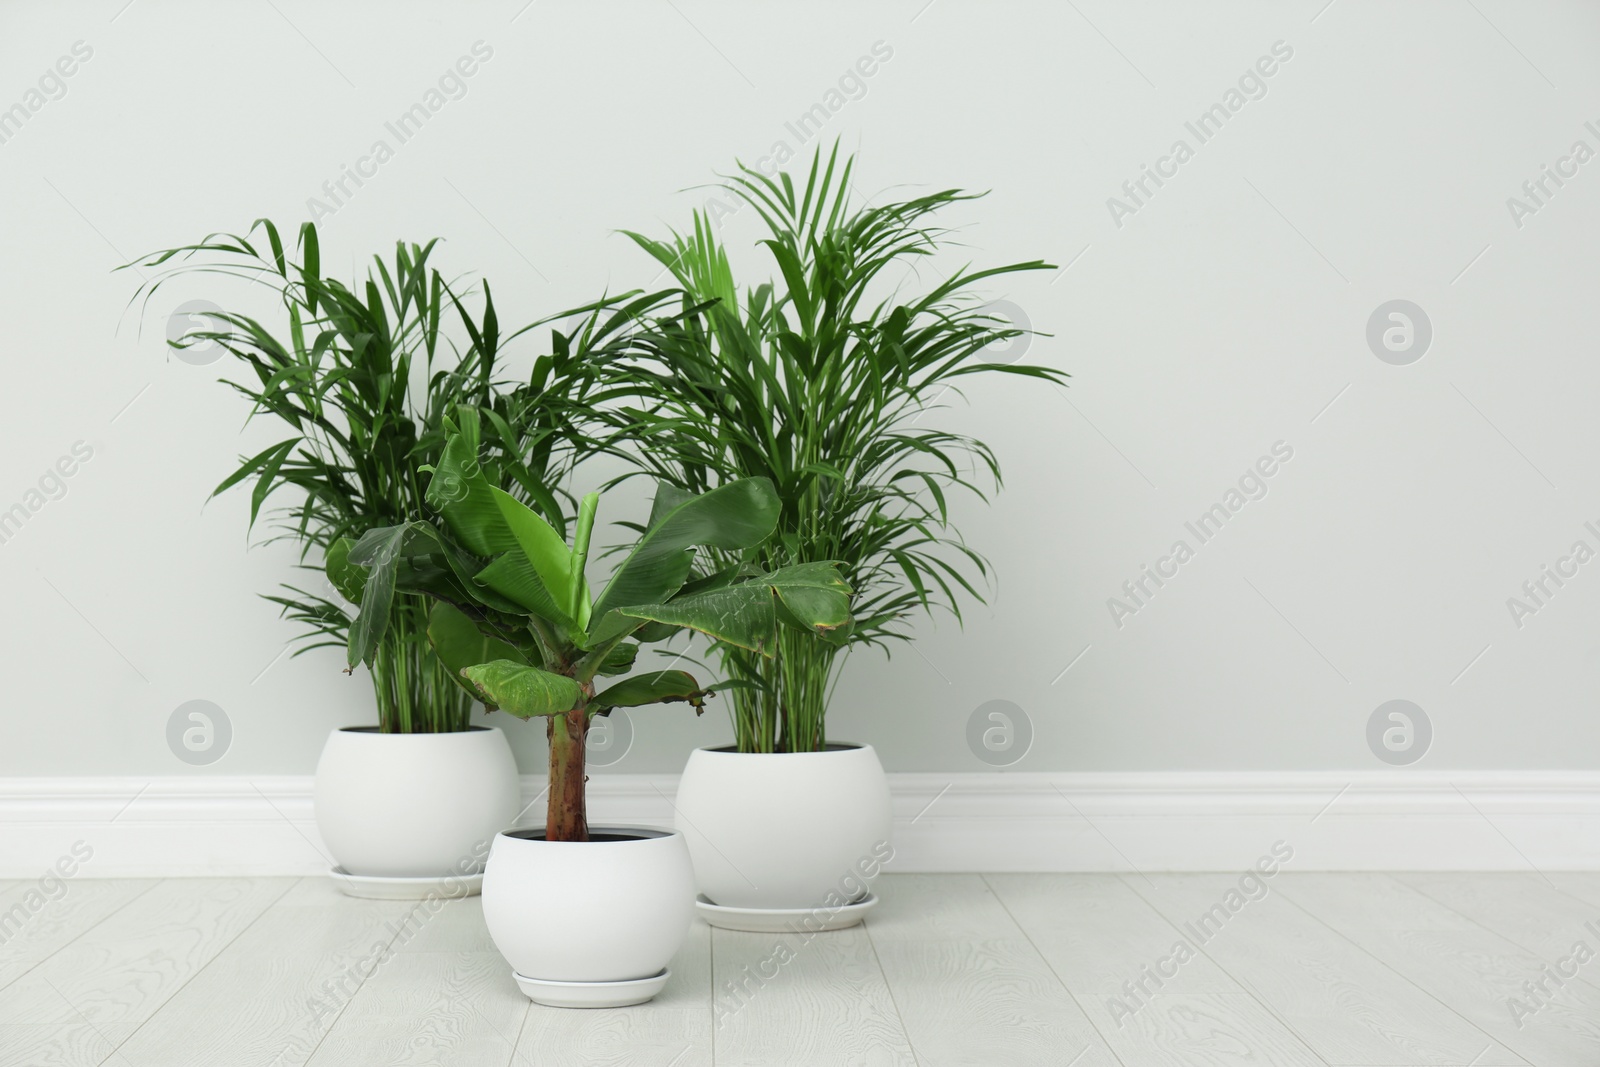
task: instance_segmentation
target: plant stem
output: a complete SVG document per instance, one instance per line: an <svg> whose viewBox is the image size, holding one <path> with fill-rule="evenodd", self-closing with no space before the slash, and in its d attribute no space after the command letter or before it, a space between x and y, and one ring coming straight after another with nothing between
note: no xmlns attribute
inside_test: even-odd
<svg viewBox="0 0 1600 1067"><path fill-rule="evenodd" d="M588 722L587 708L581 707L563 714L549 716L547 730L550 744L549 787L546 830L546 841L585 841L589 840L585 798L585 745Z"/></svg>
<svg viewBox="0 0 1600 1067"><path fill-rule="evenodd" d="M462 731L469 727L471 699L448 675L448 670L433 652L426 636L427 620L426 605L419 600L396 607L389 628L374 657L371 670L382 733L433 733Z"/></svg>

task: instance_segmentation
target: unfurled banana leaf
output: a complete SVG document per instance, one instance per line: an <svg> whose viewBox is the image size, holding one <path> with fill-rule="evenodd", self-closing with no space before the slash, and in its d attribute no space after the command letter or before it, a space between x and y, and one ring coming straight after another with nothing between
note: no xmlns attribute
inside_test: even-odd
<svg viewBox="0 0 1600 1067"><path fill-rule="evenodd" d="M572 678L508 660L498 660L465 668L464 673L486 705L498 708L523 719L541 716L560 715L579 707L583 697L583 690Z"/></svg>
<svg viewBox="0 0 1600 1067"><path fill-rule="evenodd" d="M596 673L605 676L615 676L627 673L633 666L640 647L639 643L631 641L623 641L612 648L602 660Z"/></svg>
<svg viewBox="0 0 1600 1067"><path fill-rule="evenodd" d="M780 622L821 635L848 625L850 590L832 563L807 563L784 568L725 587L675 598L664 603L619 608L617 613L625 617L690 628L737 647L769 655L775 646Z"/></svg>
<svg viewBox="0 0 1600 1067"><path fill-rule="evenodd" d="M528 660L520 650L507 643L485 635L474 620L447 603L436 602L429 613L428 637L432 647L454 681L476 699L482 699L482 692L462 674L466 668L494 661L505 661L528 666ZM486 705L489 710L495 710L494 705Z"/></svg>
<svg viewBox="0 0 1600 1067"><path fill-rule="evenodd" d="M667 504L654 508L652 524L613 576L593 606L593 617L603 622L611 610L638 604L653 604L674 595L690 577L693 559L690 549L699 545L737 552L760 544L774 531L780 512L777 495L770 481L762 477L734 481L694 498L674 491Z"/></svg>
<svg viewBox="0 0 1600 1067"><path fill-rule="evenodd" d="M597 694L589 705L597 713L602 713L616 707L635 707L658 703L690 702L699 712L709 691L701 689L695 679L686 672L675 669L634 675Z"/></svg>

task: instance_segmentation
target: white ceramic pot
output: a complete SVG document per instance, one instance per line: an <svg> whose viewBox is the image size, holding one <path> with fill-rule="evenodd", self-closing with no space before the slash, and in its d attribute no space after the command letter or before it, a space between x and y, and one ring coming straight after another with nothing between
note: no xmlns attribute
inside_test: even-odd
<svg viewBox="0 0 1600 1067"><path fill-rule="evenodd" d="M483 916L493 942L512 967L520 986L531 999L556 1006L610 1007L645 1001L664 985L668 963L685 941L693 917L694 879L688 851L681 835L675 831L632 827L591 827L588 842L549 842L542 829L506 831L495 836L482 886Z"/></svg>
<svg viewBox="0 0 1600 1067"><path fill-rule="evenodd" d="M348 727L332 731L319 761L315 781L315 813L320 834L339 866L350 875L398 878L436 878L479 871L494 835L515 821L520 808L518 770L504 734L495 727L475 727L459 732L419 734L380 733L375 727Z"/></svg>
<svg viewBox="0 0 1600 1067"><path fill-rule="evenodd" d="M692 753L681 779L675 803L677 823L692 856L699 892L714 904L726 907L760 909L812 909L860 898L890 853L891 809L886 775L871 745L834 745L819 753L747 754L728 748L699 748Z"/></svg>

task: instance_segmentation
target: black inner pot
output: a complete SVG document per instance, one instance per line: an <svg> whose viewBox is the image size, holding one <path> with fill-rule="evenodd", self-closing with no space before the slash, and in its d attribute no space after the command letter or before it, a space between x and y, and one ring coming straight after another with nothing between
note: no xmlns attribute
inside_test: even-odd
<svg viewBox="0 0 1600 1067"><path fill-rule="evenodd" d="M862 747L858 744L844 743L827 743L822 751L834 752L856 750ZM738 745L726 745L707 749L707 751L723 753L738 753ZM752 753L755 754L764 755L807 754L805 753L785 753Z"/></svg>
<svg viewBox="0 0 1600 1067"><path fill-rule="evenodd" d="M374 725L340 727L341 732L377 733L381 731L381 727ZM492 728L484 726L472 725L461 731L429 731L428 734L439 733L482 732ZM404 736L425 736L422 734L413 732Z"/></svg>
<svg viewBox="0 0 1600 1067"><path fill-rule="evenodd" d="M669 836L667 832L640 828L621 833L590 832L589 843L606 842L621 842L654 839ZM532 841L546 841L546 831L542 828L506 831L505 836L516 839Z"/></svg>

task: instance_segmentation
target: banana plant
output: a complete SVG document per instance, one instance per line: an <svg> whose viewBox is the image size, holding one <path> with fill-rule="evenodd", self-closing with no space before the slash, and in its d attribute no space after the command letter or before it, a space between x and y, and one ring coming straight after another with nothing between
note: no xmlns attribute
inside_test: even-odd
<svg viewBox="0 0 1600 1067"><path fill-rule="evenodd" d="M546 838L553 841L587 841L584 762L585 740L593 718L617 708L686 701L699 711L712 690L681 669L641 672L603 686L596 680L628 674L642 644L660 641L685 628L759 655L772 655L782 627L825 635L849 630L851 591L832 562L807 562L764 572L745 562L706 575L696 571L697 549L713 550L720 559L749 555L772 535L782 508L775 489L765 477L736 480L696 496L663 484L637 542L618 553L622 558L598 597L592 595L585 576L600 494L581 499L571 544L537 513L487 480L479 464L479 431L474 411L459 411L425 494L438 518L373 529L330 553L329 578L361 605L346 649L352 668L378 649L397 591L431 598L429 640L458 683L491 710L546 720L550 751Z"/></svg>

